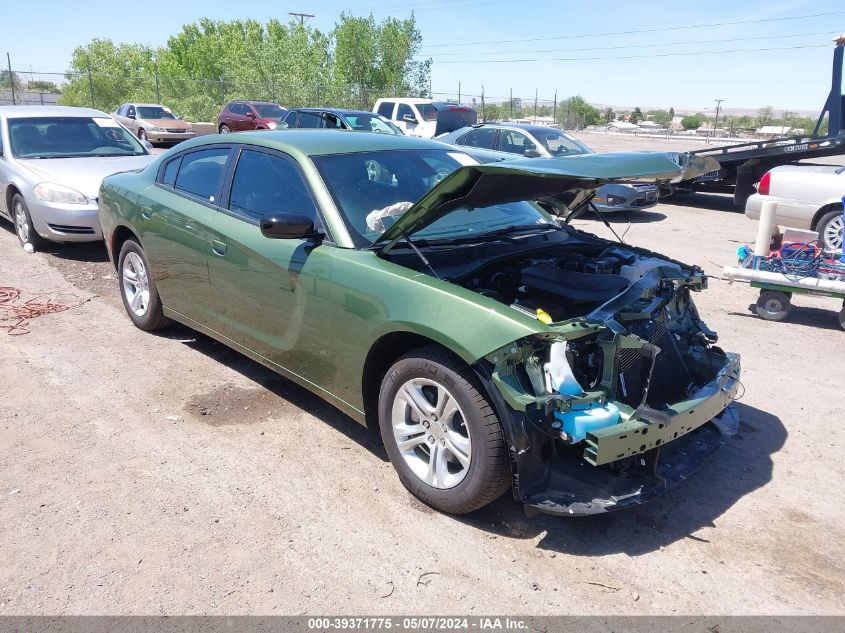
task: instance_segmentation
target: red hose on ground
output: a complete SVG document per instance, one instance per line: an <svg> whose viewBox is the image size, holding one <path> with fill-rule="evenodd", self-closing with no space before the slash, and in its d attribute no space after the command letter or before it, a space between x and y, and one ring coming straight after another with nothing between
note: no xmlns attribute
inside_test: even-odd
<svg viewBox="0 0 845 633"><path fill-rule="evenodd" d="M62 292L50 291L45 291L34 293L25 293L18 289L13 287L0 286L0 329L5 329L9 335L21 335L30 333L29 320L47 314L60 312L83 305L87 301L80 296ZM30 296L24 301L20 301L24 295ZM73 299L69 303L60 299Z"/></svg>

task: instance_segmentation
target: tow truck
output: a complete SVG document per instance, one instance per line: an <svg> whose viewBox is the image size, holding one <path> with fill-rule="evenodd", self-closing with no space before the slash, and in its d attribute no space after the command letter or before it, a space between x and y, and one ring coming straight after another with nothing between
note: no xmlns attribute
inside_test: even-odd
<svg viewBox="0 0 845 633"><path fill-rule="evenodd" d="M811 135L790 136L733 145L695 150L688 153L692 156L707 156L716 158L720 168L695 179L676 183L669 191L697 191L733 193L735 207L744 208L747 199L754 191L754 186L764 173L775 166L835 155L845 154L845 98L842 93L843 57L845 50L845 33L834 39L835 46L833 56L832 83L830 92ZM828 129L825 135L820 134L825 115L828 115Z"/></svg>

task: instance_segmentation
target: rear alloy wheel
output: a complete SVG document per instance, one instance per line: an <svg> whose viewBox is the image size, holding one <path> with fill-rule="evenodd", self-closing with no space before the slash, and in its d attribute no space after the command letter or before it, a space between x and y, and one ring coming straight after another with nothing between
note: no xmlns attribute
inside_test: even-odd
<svg viewBox="0 0 845 633"><path fill-rule="evenodd" d="M15 227L15 231L21 246L26 247L26 244L30 244L34 250L42 248L47 244L47 240L41 237L37 232L34 227L30 213L23 197L20 193L16 193L13 197L12 202L12 216Z"/></svg>
<svg viewBox="0 0 845 633"><path fill-rule="evenodd" d="M837 210L827 214L820 219L818 225L818 232L826 250L835 252L842 251L843 247L843 214L841 210Z"/></svg>
<svg viewBox="0 0 845 633"><path fill-rule="evenodd" d="M220 126L219 132L222 134L227 134L231 132L230 128L226 125L225 124Z"/></svg>
<svg viewBox="0 0 845 633"><path fill-rule="evenodd" d="M402 483L413 495L434 508L444 512L456 514L470 512L488 504L500 496L509 487L511 479L508 454L501 426L492 407L469 368L451 354L435 346L420 348L399 359L389 370L383 381L379 398L379 423L385 447Z"/></svg>
<svg viewBox="0 0 845 633"><path fill-rule="evenodd" d="M118 261L118 274L122 300L127 313L134 324L139 328L146 331L152 331L160 329L170 324L170 319L164 316L160 299L146 258L142 248L135 240L130 239L125 242L121 249Z"/></svg>
<svg viewBox="0 0 845 633"><path fill-rule="evenodd" d="M790 296L784 292L776 291L762 291L756 304L756 310L758 315L764 319L774 321L782 321L787 318L791 310Z"/></svg>

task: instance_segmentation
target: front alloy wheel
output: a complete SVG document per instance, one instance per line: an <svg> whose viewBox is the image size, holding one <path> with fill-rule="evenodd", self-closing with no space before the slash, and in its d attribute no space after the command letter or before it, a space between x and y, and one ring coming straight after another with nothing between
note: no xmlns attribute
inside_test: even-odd
<svg viewBox="0 0 845 633"><path fill-rule="evenodd" d="M20 193L16 193L13 197L12 204L12 216L15 227L15 231L21 245L31 244L34 250L44 246L46 240L39 235L35 229L28 209L23 197Z"/></svg>
<svg viewBox="0 0 845 633"><path fill-rule="evenodd" d="M461 409L453 395L443 385L426 378L413 378L401 386L394 400L391 416L395 441L405 463L416 476L430 486L440 489L448 489L458 485L465 477L471 464L472 444Z"/></svg>
<svg viewBox="0 0 845 633"><path fill-rule="evenodd" d="M415 496L428 505L444 512L457 514L470 512L493 502L507 489L512 481L509 456L501 424L484 390L473 370L459 358L442 347L431 345L413 351L398 359L386 373L380 389L378 406L379 424L386 451L403 485Z"/></svg>

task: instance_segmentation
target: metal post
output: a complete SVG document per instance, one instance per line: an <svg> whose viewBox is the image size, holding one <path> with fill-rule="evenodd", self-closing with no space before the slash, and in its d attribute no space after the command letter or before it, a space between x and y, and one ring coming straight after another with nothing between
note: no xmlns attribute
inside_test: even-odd
<svg viewBox="0 0 845 633"><path fill-rule="evenodd" d="M90 58L86 58L86 64L88 77L89 89L89 95L91 103L91 107L95 109L94 90L93 82L90 64Z"/></svg>
<svg viewBox="0 0 845 633"><path fill-rule="evenodd" d="M275 79L271 80L271 101L276 102L276 98Z"/></svg>
<svg viewBox="0 0 845 633"><path fill-rule="evenodd" d="M9 53L7 51L7 63L8 67L9 79L11 90L12 101L12 105L16 105L16 97L15 93L14 82Z"/></svg>
<svg viewBox="0 0 845 633"><path fill-rule="evenodd" d="M713 99L717 103L712 133L712 137L715 138L716 134L716 131L720 109L720 106L724 99Z"/></svg>
<svg viewBox="0 0 845 633"><path fill-rule="evenodd" d="M557 123L556 117L557 103L557 90L556 88L554 96L553 115L553 124Z"/></svg>
<svg viewBox="0 0 845 633"><path fill-rule="evenodd" d="M538 93L538 89L535 89L534 113L534 122L536 125L537 113L537 109Z"/></svg>
<svg viewBox="0 0 845 633"><path fill-rule="evenodd" d="M156 102L159 103L161 102L160 89L159 77L157 69L157 64L155 64L154 67L155 86L156 96Z"/></svg>
<svg viewBox="0 0 845 633"><path fill-rule="evenodd" d="M457 98L458 103L461 103L461 83L459 80L458 85L458 100Z"/></svg>
<svg viewBox="0 0 845 633"><path fill-rule="evenodd" d="M510 90L510 118L512 121L513 117L513 100L512 87Z"/></svg>
<svg viewBox="0 0 845 633"><path fill-rule="evenodd" d="M485 102L484 87L482 84L481 91L481 107L482 121L486 121L485 112Z"/></svg>

